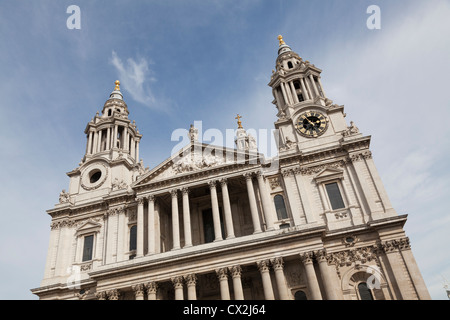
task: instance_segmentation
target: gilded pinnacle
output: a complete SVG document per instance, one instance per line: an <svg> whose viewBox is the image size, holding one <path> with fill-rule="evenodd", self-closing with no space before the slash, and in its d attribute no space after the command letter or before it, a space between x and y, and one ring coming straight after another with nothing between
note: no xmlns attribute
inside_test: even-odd
<svg viewBox="0 0 450 320"><path fill-rule="evenodd" d="M280 35L277 37L279 41L279 44L280 46L285 44L284 40L283 39L282 35Z"/></svg>
<svg viewBox="0 0 450 320"><path fill-rule="evenodd" d="M115 82L115 89L113 90L117 91L120 91L120 82L121 81L117 80Z"/></svg>
<svg viewBox="0 0 450 320"><path fill-rule="evenodd" d="M237 124L238 122L238 129L244 128L242 126L242 122L239 120L242 118L238 113L237 116L238 117L234 118L238 120Z"/></svg>

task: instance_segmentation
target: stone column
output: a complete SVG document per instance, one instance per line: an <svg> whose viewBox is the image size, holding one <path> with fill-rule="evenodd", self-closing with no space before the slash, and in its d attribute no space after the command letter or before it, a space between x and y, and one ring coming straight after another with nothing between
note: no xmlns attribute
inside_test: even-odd
<svg viewBox="0 0 450 320"><path fill-rule="evenodd" d="M111 149L110 145L111 143L110 139L111 141L111 136L110 131L111 131L110 129L112 128L107 128L106 144L106 150L110 150Z"/></svg>
<svg viewBox="0 0 450 320"><path fill-rule="evenodd" d="M101 150L102 138L102 130L101 130L97 133L99 133L98 144L98 152L99 152L103 151Z"/></svg>
<svg viewBox="0 0 450 320"><path fill-rule="evenodd" d="M247 189L249 200L250 208L252 219L254 229L253 233L257 233L261 232L261 228L260 223L257 207L252 180L252 174L247 172L244 176L246 180Z"/></svg>
<svg viewBox="0 0 450 320"><path fill-rule="evenodd" d="M242 273L242 268L238 265L228 268L231 273L232 277L234 294L234 299L237 300L244 300L244 295L242 285L241 275Z"/></svg>
<svg viewBox="0 0 450 320"><path fill-rule="evenodd" d="M220 220L220 216L218 202L216 187L216 181L213 180L208 182L210 189L211 196L212 210L214 229L215 236L215 240L213 241L218 241L223 240L222 235Z"/></svg>
<svg viewBox="0 0 450 320"><path fill-rule="evenodd" d="M130 154L134 160L138 160L136 159L135 158L135 141L132 135L130 150Z"/></svg>
<svg viewBox="0 0 450 320"><path fill-rule="evenodd" d="M274 300L274 296L272 284L270 274L270 268L269 270L270 261L268 260L264 260L257 262L257 265L259 270L261 274L262 281L265 299L268 300Z"/></svg>
<svg viewBox="0 0 450 320"><path fill-rule="evenodd" d="M89 132L88 147L87 154L92 154L92 148L93 132L91 131Z"/></svg>
<svg viewBox="0 0 450 320"><path fill-rule="evenodd" d="M342 300L343 298L338 295L337 290L341 290L336 280L336 275L334 270L330 270L327 260L327 255L325 250L319 250L315 252L315 256L318 262L321 275L327 299L328 300Z"/></svg>
<svg viewBox="0 0 450 320"><path fill-rule="evenodd" d="M171 280L174 286L175 292L175 300L184 300L183 291L183 278L180 276L172 278L171 279Z"/></svg>
<svg viewBox="0 0 450 320"><path fill-rule="evenodd" d="M136 162L139 162L140 161L139 156L139 145L140 141L141 140L137 139L136 144L136 149L135 153L136 151L136 157L135 155Z"/></svg>
<svg viewBox="0 0 450 320"><path fill-rule="evenodd" d="M137 202L138 202L137 215L137 234L136 253L136 257L140 257L143 256L144 250L144 198L138 197L140 198L136 198Z"/></svg>
<svg viewBox="0 0 450 320"><path fill-rule="evenodd" d="M117 144L118 130L118 125L116 124L114 128L113 146L113 148L117 148Z"/></svg>
<svg viewBox="0 0 450 320"><path fill-rule="evenodd" d="M183 188L181 189L183 200L183 214L184 230L185 246L183 247L188 247L192 246L191 224L190 210L189 203L189 189L187 188Z"/></svg>
<svg viewBox="0 0 450 320"><path fill-rule="evenodd" d="M172 199L172 226L173 242L173 246L172 250L180 249L180 236L179 225L178 204L177 191L178 190L174 189L170 191Z"/></svg>
<svg viewBox="0 0 450 320"><path fill-rule="evenodd" d="M154 195L150 195L147 197L148 201L148 254L155 254L156 252L155 239L155 212L154 207L155 197Z"/></svg>
<svg viewBox="0 0 450 320"><path fill-rule="evenodd" d="M280 300L290 300L290 297L288 293L288 288L286 282L286 280L283 269L284 269L284 262L282 258L281 257L277 257L277 258L272 259L271 263L273 267L278 291Z"/></svg>
<svg viewBox="0 0 450 320"><path fill-rule="evenodd" d="M135 293L135 300L144 300L144 285L142 284L139 284L132 286L132 288Z"/></svg>
<svg viewBox="0 0 450 320"><path fill-rule="evenodd" d="M293 95L294 103L299 103L298 97L296 93L296 90L294 86L293 81L290 81L289 84Z"/></svg>
<svg viewBox="0 0 450 320"><path fill-rule="evenodd" d="M287 93L284 86L284 83L280 83L280 85L282 92L283 97L285 101L286 106L291 104L290 101L289 97L287 97Z"/></svg>
<svg viewBox="0 0 450 320"><path fill-rule="evenodd" d="M313 98L313 93L309 85L309 82L307 78L304 78L304 81L306 85L310 100L313 100L314 96Z"/></svg>
<svg viewBox="0 0 450 320"><path fill-rule="evenodd" d="M187 285L187 299L190 300L197 300L196 291L196 286L197 278L195 274L190 274L183 277Z"/></svg>
<svg viewBox="0 0 450 320"><path fill-rule="evenodd" d="M120 293L119 292L117 289L115 289L108 291L107 294L109 300L119 300Z"/></svg>
<svg viewBox="0 0 450 320"><path fill-rule="evenodd" d="M410 275L418 296L420 300L431 300L431 297L429 293L425 283L422 277L416 261L412 253L411 248L408 237L403 239L399 240L399 247L400 251Z"/></svg>
<svg viewBox="0 0 450 320"><path fill-rule="evenodd" d="M227 234L226 238L229 239L231 238L235 238L233 223L232 219L232 215L229 196L227 184L227 179L223 179L220 181L221 185L224 211L226 228Z"/></svg>
<svg viewBox="0 0 450 320"><path fill-rule="evenodd" d="M304 98L305 100L309 100L311 99L307 90L305 86L305 82L303 78L301 78L300 80L303 96L304 94Z"/></svg>
<svg viewBox="0 0 450 320"><path fill-rule="evenodd" d="M317 88L316 84L314 80L314 78L312 74L311 73L309 77L313 87L314 91L316 95L316 96L320 96L320 94Z"/></svg>
<svg viewBox="0 0 450 320"><path fill-rule="evenodd" d="M216 269L216 273L219 279L220 288L221 298L223 300L230 300L230 295L229 291L228 278L227 269L225 268L219 268L221 269Z"/></svg>
<svg viewBox="0 0 450 320"><path fill-rule="evenodd" d="M274 230L274 203L270 199L269 193L268 193L264 179L264 177L261 172L257 172L256 177L257 175L258 186L259 188L262 201L263 209L266 222L266 227L267 231Z"/></svg>
<svg viewBox="0 0 450 320"><path fill-rule="evenodd" d="M147 292L147 296L148 300L156 300L157 287L158 287L157 283L153 281L152 281L145 284L145 288Z"/></svg>
<svg viewBox="0 0 450 320"><path fill-rule="evenodd" d="M307 283L311 299L314 300L322 300L322 297L316 274L313 263L313 252L305 252L307 253L300 254L300 257L304 266L307 280Z"/></svg>

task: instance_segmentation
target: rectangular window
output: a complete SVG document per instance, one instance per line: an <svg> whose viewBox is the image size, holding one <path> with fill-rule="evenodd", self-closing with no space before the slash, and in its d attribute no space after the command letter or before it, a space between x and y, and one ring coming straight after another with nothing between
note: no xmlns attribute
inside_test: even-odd
<svg viewBox="0 0 450 320"><path fill-rule="evenodd" d="M92 260L93 250L93 244L94 236L92 236L94 235L84 236L83 258L82 261L87 261Z"/></svg>
<svg viewBox="0 0 450 320"><path fill-rule="evenodd" d="M335 182L333 183L327 184L325 185L328 195L331 205L333 210L340 209L345 207L339 188L337 183Z"/></svg>

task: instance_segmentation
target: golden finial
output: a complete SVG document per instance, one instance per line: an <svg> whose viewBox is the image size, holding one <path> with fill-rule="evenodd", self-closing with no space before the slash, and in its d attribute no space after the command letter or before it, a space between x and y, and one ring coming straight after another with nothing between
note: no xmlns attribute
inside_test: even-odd
<svg viewBox="0 0 450 320"><path fill-rule="evenodd" d="M115 89L113 90L117 91L120 91L120 82L121 81L117 80L115 82Z"/></svg>
<svg viewBox="0 0 450 320"><path fill-rule="evenodd" d="M282 35L280 35L277 37L279 41L279 44L280 46L285 44L284 40L283 39Z"/></svg>
<svg viewBox="0 0 450 320"><path fill-rule="evenodd" d="M238 129L244 128L242 126L242 124L240 120L242 118L238 113L237 116L238 117L234 118L238 120L237 124L238 122Z"/></svg>

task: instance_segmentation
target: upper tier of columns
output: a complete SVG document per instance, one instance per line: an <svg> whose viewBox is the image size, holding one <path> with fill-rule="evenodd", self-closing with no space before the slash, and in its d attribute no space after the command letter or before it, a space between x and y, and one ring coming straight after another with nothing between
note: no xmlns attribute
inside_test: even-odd
<svg viewBox="0 0 450 320"><path fill-rule="evenodd" d="M229 182L227 178L223 178L218 180L212 180L208 181L210 192L212 214L215 238L215 242L227 239L231 239L235 237L229 192ZM189 188L173 189L167 191L171 196L172 245L172 250L181 249L180 228L183 228L184 234L184 247L189 247L193 245L191 220L191 204L190 199L191 189L198 187L197 185ZM260 198L262 203L262 209L264 216L266 231L274 230L275 209L274 204L266 187L264 176L260 173L245 173L244 177L246 181L247 191L254 233L262 232L262 226L252 177L256 176ZM147 254L154 254L158 251L156 250L155 231L155 202L158 194L150 194L152 195L141 196L136 198L137 204L137 236L136 257L140 257L144 255L144 204L148 203L147 231L148 237L148 250ZM221 189L225 229L225 234L222 235L218 193L218 188ZM179 197L181 196L183 224L184 225L180 226L179 207Z"/></svg>

